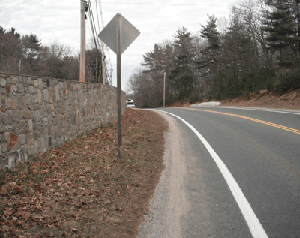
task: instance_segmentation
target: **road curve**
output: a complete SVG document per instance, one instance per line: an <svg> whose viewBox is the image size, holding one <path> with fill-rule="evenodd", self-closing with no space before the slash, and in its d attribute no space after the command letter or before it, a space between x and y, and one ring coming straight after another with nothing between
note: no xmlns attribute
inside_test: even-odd
<svg viewBox="0 0 300 238"><path fill-rule="evenodd" d="M200 107L202 108L170 108L164 109L163 115L169 123L171 129L166 133L167 144L165 158L166 167L151 203L149 213L140 228L139 237L300 237L300 112L251 108Z"/></svg>

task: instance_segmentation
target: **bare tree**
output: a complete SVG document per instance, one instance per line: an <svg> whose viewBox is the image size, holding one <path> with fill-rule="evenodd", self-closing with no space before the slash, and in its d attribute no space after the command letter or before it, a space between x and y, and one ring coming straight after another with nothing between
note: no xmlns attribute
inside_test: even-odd
<svg viewBox="0 0 300 238"><path fill-rule="evenodd" d="M154 85L154 81L152 80L150 75L146 73L143 73L142 69L135 69L129 80L127 84L128 87L130 92L134 95L133 98L136 106L141 108L148 107L157 107L155 100L155 96L154 92L155 90Z"/></svg>

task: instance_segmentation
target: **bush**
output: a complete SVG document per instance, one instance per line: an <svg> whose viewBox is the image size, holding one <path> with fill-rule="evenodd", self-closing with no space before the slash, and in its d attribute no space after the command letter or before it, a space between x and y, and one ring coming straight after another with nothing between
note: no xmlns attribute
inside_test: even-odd
<svg viewBox="0 0 300 238"><path fill-rule="evenodd" d="M170 94L171 95L166 96L166 101L165 102L166 106L169 105L171 105L175 102L176 98L174 95Z"/></svg>
<svg viewBox="0 0 300 238"><path fill-rule="evenodd" d="M240 94L244 96L246 96L254 92L259 92L259 90L264 89L268 89L268 91L272 91L275 78L276 75L274 69L271 69L263 67L254 72L254 70L251 72L243 74L241 80L241 90Z"/></svg>
<svg viewBox="0 0 300 238"><path fill-rule="evenodd" d="M281 94L282 94L290 90L295 90L300 89L300 69L297 69L297 70L293 72L289 72L285 74L280 74L278 82L275 87L275 91Z"/></svg>
<svg viewBox="0 0 300 238"><path fill-rule="evenodd" d="M200 99L200 95L198 94L194 94L190 97L189 102L190 104L197 103L195 102L200 102L201 100Z"/></svg>

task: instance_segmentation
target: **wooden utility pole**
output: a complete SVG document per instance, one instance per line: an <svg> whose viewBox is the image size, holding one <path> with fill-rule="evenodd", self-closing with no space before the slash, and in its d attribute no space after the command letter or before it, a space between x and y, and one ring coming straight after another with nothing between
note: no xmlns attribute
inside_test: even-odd
<svg viewBox="0 0 300 238"><path fill-rule="evenodd" d="M80 0L81 4L80 16L81 18L81 37L80 54L80 67L79 78L79 82L85 82L85 18L86 4L84 0Z"/></svg>

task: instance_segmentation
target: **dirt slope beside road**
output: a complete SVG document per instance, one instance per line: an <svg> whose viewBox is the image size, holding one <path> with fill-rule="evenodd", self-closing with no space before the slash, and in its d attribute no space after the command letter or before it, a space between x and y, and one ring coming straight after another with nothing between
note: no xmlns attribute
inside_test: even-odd
<svg viewBox="0 0 300 238"><path fill-rule="evenodd" d="M51 150L7 173L0 172L0 237L127 237L131 238L137 236L137 229L147 211L148 204L163 169L164 133L167 129L167 124L159 115L151 111L135 110L127 109L122 118L123 144L123 159L118 159L117 132L116 123L106 125L87 134L81 136L59 148Z"/></svg>
<svg viewBox="0 0 300 238"><path fill-rule="evenodd" d="M279 94L267 92L267 90L261 90L259 94L254 93L250 95L245 98L243 97L239 97L235 99L231 99L222 101L222 106L229 106L258 107L279 108L300 110L300 90L288 92L282 95L277 95Z"/></svg>

